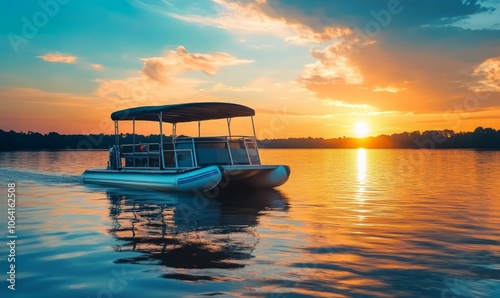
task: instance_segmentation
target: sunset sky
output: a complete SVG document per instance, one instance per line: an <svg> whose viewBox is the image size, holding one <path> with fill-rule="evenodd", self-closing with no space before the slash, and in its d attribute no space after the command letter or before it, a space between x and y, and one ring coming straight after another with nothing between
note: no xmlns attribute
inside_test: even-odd
<svg viewBox="0 0 500 298"><path fill-rule="evenodd" d="M0 9L0 25L2 38L0 42L0 129L5 130L70 133L112 133L111 112L128 107L205 101L219 101L245 104L255 109L258 138L295 137L333 137L375 135L417 130L446 129L469 131L478 126L500 128L500 1L425 0L343 1L315 0L205 0L201 1L173 0L86 1L66 0L2 1Z"/></svg>

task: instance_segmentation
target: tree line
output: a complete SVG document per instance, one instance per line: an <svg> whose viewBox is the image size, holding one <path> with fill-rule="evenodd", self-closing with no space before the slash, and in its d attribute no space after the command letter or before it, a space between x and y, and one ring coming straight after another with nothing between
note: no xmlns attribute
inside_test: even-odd
<svg viewBox="0 0 500 298"><path fill-rule="evenodd" d="M347 137L329 139L319 138L296 138L261 140L262 147L273 148L357 148L361 147L366 148L406 148L410 149L461 148L500 149L500 130L496 130L492 128L477 127L473 132L455 132L452 130L433 130L421 132L419 131L397 133L389 135L380 135L375 137L357 138L345 138Z"/></svg>
<svg viewBox="0 0 500 298"><path fill-rule="evenodd" d="M438 130L405 132L364 138L334 138L330 139L318 138L302 138L268 139L260 140L258 144L260 148L357 148L361 147L368 148L409 148L413 149L424 148L430 149L439 148L468 148L491 149L500 149L500 130L489 128L477 127L473 132L455 132L451 130ZM43 134L31 131L27 132L4 131L0 129L0 151L23 150L90 150L109 149L115 142L115 135L98 134L82 135L83 134L65 135L54 132ZM161 135L135 135L135 143L158 143ZM132 143L134 136L130 134L122 134L119 139L121 144Z"/></svg>

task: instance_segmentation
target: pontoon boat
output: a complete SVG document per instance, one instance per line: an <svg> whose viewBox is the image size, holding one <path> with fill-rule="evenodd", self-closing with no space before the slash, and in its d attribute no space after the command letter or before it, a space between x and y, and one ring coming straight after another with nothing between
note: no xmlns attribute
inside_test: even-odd
<svg viewBox="0 0 500 298"><path fill-rule="evenodd" d="M82 175L82 182L154 189L166 191L208 191L216 187L227 187L274 188L286 182L290 173L290 168L285 165L261 165L258 149L253 117L256 111L248 107L236 104L211 102L201 102L171 105L138 107L117 111L111 114L115 129L115 145L109 150L109 161L107 169L88 169ZM158 143L136 143L135 121L159 121L160 134ZM201 121L227 119L228 136L200 136ZM236 136L231 134L231 119L237 117L251 117L253 136ZM132 121L133 133L133 144L120 144L119 121ZM198 137L176 136L177 123L198 122ZM163 123L172 124L172 136L163 136Z"/></svg>

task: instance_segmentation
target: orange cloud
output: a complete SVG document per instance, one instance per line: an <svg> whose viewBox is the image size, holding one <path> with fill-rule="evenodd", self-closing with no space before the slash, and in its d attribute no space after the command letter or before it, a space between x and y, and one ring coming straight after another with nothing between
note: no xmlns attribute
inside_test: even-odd
<svg viewBox="0 0 500 298"><path fill-rule="evenodd" d="M345 27L340 27L328 26L320 30L316 30L300 22L295 22L279 16L273 17L268 14L266 10L268 5L266 1L262 1L241 3L227 0L212 0L219 5L218 16L186 15L167 13L172 17L188 22L217 27L230 31L245 34L270 34L281 37L287 42L296 44L311 43L320 43L330 41L336 38L350 34L351 30Z"/></svg>
<svg viewBox="0 0 500 298"><path fill-rule="evenodd" d="M96 93L100 97L105 97L118 99L128 106L157 103L166 104L166 99L170 102L177 102L188 99L205 100L213 99L213 97L201 93L200 86L204 81L199 79L182 77L182 74L189 71L199 71L209 75L215 75L222 67L252 63L252 60L239 59L227 53L222 52L208 53L188 53L184 46L179 46L176 51L169 51L164 57L153 57L140 59L144 62L142 70L135 76L119 80L97 80L99 86Z"/></svg>
<svg viewBox="0 0 500 298"><path fill-rule="evenodd" d="M318 19L300 11L300 5L280 6L279 2L268 3L266 0L246 1L213 0L218 6L217 15L209 16L168 14L173 17L189 22L221 28L230 32L245 34L269 34L283 38L287 42L296 44L311 43L330 43L325 49L311 49L311 55L318 60L305 65L298 81L318 98L351 106L366 105L387 112L394 111L420 113L431 113L466 108L462 103L473 91L497 91L499 87L498 78L498 60L489 60L478 66L470 59L471 53L466 50L457 50L447 51L435 44L405 43L396 43L389 38L395 31L382 25L379 33L372 35L356 30L367 19L362 16L349 19L332 16L327 23L322 21L323 12ZM495 93L481 102L477 109L487 109L498 106L499 94ZM435 29L441 33L458 34L453 29ZM421 39L424 35L419 29L410 33ZM476 84L471 89L471 69L476 77ZM333 10L333 4L328 12L332 15L343 12ZM373 14L367 14L373 23ZM394 22L404 20L393 18ZM343 5L336 7L342 10ZM347 28L350 23L353 29Z"/></svg>
<svg viewBox="0 0 500 298"><path fill-rule="evenodd" d="M100 64L91 64L90 67L95 70L100 71L104 70L105 69L104 65Z"/></svg>
<svg viewBox="0 0 500 298"><path fill-rule="evenodd" d="M473 88L471 88L475 91L489 91L500 92L500 56L487 59L474 69L474 74L478 79Z"/></svg>
<svg viewBox="0 0 500 298"><path fill-rule="evenodd" d="M229 86L225 84L221 83L217 83L212 87L210 91L222 91L241 92L260 92L265 91L261 88L257 88L244 86L241 87Z"/></svg>
<svg viewBox="0 0 500 298"><path fill-rule="evenodd" d="M139 73L138 76L117 80L96 80L99 84L96 93L97 97L112 99L114 100L118 108L124 108L142 105L167 104L174 103L190 99L193 101L194 97L197 101L208 100L208 98L199 93L199 85L204 82L201 80L176 76L169 77L167 81L155 81Z"/></svg>
<svg viewBox="0 0 500 298"><path fill-rule="evenodd" d="M328 46L325 50L312 49L311 54L314 57L319 60L317 62L305 65L305 69L300 79L302 81L313 81L318 84L327 83L336 83L359 84L363 83L363 77L359 71L349 63L349 59L346 57L338 54L336 44Z"/></svg>
<svg viewBox="0 0 500 298"><path fill-rule="evenodd" d="M75 63L77 59L77 57L70 55L69 55L56 52L54 53L48 53L44 55L36 56L47 62L66 63Z"/></svg>
<svg viewBox="0 0 500 298"><path fill-rule="evenodd" d="M400 88L392 86L381 87L379 86L375 86L373 90L373 92L388 92L395 93L400 92L406 90L406 88Z"/></svg>
<svg viewBox="0 0 500 298"><path fill-rule="evenodd" d="M381 43L372 43L359 50L345 52L332 46L328 46L325 50L311 53L318 61L312 64L316 66L315 76L311 75L311 65L304 65L304 73L299 80L305 87L313 92L317 97L327 101L335 100L350 104L368 104L382 111L394 111L420 113L426 113L445 112L451 110L465 110L469 105L462 102L474 94L470 89L471 71L476 68L475 75L481 83L481 87L485 90L487 85L491 92L498 85L497 74L498 60L490 59L482 63L480 67L467 60L460 60L444 52L436 51L422 51L410 47L400 46L389 51ZM498 106L500 98L500 93L494 92L474 107L474 111L487 109ZM328 62L336 58L338 61Z"/></svg>
<svg viewBox="0 0 500 298"><path fill-rule="evenodd" d="M202 72L209 75L213 75L219 71L220 67L227 66L251 63L255 61L249 60L238 59L224 52L219 52L204 54L197 53L195 54L188 53L186 49L182 46L178 46L176 51L169 51L165 57L142 58L141 60L144 61L144 66L142 72L143 75L153 80L163 82L171 75L178 74L189 70Z"/></svg>

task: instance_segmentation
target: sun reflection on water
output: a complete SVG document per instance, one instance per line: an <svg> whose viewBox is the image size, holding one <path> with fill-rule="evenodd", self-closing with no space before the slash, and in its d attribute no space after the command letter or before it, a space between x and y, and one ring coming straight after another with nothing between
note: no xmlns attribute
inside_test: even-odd
<svg viewBox="0 0 500 298"><path fill-rule="evenodd" d="M360 147L357 151L357 181L358 183L355 198L360 204L357 210L359 212L368 212L363 208L363 204L365 201L365 189L367 181L366 180L366 170L367 166L366 149ZM363 215L359 215L358 218L361 221L363 221L365 217Z"/></svg>
<svg viewBox="0 0 500 298"><path fill-rule="evenodd" d="M366 149L362 148L358 148L357 151L357 175L358 183L363 186L366 182L366 169L367 165L366 154Z"/></svg>

